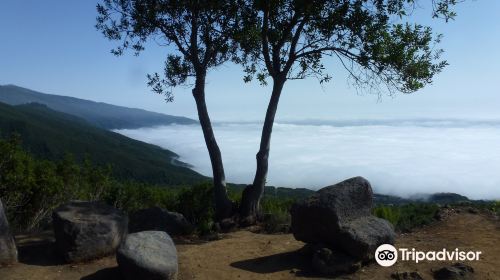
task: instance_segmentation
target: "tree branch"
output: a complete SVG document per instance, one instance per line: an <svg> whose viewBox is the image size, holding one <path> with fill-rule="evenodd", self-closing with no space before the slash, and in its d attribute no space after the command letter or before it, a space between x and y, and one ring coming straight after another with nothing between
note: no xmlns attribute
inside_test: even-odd
<svg viewBox="0 0 500 280"><path fill-rule="evenodd" d="M262 50L266 66L270 75L273 76L275 75L276 71L273 66L271 62L269 51L268 33L269 15L269 10L267 6L265 6L263 12L263 16L262 31L261 36L262 46Z"/></svg>

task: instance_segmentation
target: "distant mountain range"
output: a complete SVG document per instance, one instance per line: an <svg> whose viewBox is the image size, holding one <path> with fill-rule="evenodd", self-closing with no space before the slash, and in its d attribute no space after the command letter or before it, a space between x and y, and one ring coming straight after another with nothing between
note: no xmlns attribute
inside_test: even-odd
<svg viewBox="0 0 500 280"><path fill-rule="evenodd" d="M46 105L35 103L13 106L0 103L0 137L6 138L15 132L21 136L24 148L39 158L51 160L63 158L68 153L73 155L77 161L81 161L86 157L96 164L105 165L110 164L113 168L114 176L119 179L137 181L147 183L165 185L187 185L203 181L207 178L190 169L188 165L177 160L178 156L174 152L149 144L128 138L120 134L97 127L78 117L53 110ZM82 101L74 100L73 106ZM81 104L92 104L92 102L85 101ZM60 100L65 100L62 96Z"/></svg>
<svg viewBox="0 0 500 280"><path fill-rule="evenodd" d="M129 108L65 96L54 95L42 93L28 89L13 85L0 86L0 102L12 105L19 105L31 103L36 103L43 104L53 110L73 115L83 119L93 125L107 129L129 129L161 125L178 124L195 124L199 122L185 117L174 116L151 112L141 109Z"/></svg>

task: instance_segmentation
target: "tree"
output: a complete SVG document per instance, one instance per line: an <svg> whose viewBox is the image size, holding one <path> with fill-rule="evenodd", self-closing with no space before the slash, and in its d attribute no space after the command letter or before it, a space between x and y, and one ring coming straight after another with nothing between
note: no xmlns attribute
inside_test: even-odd
<svg viewBox="0 0 500 280"><path fill-rule="evenodd" d="M332 77L327 73L323 63L325 57L335 58L347 71L352 81L359 89L379 93L386 91L391 94L396 92L411 93L432 82L434 76L447 65L446 61L439 61L442 50L433 48L442 36L434 34L431 28L416 24L411 24L406 21L418 4L416 0L257 0L249 2L257 12L247 14L246 21L248 32L238 39L242 46L243 54L241 59L246 71L245 81L249 81L255 76L263 85L272 80L272 91L263 126L259 151L256 156L257 166L253 183L244 190L239 214L249 221L253 221L258 213L260 201L264 190L268 171L268 162L273 124L284 85L288 80L303 79L314 76L322 83L330 81ZM433 0L433 17L442 17L448 20L456 16L450 8L457 3L457 0Z"/></svg>
<svg viewBox="0 0 500 280"><path fill-rule="evenodd" d="M125 50L131 48L138 54L144 50L144 45L149 39L153 39L161 45L170 47L165 63L163 78L157 73L148 76L149 80L148 84L156 93L165 94L167 101L173 101L173 96L170 89L177 86L193 83L192 93L196 103L200 124L202 128L212 167L216 210L216 216L218 220L231 216L233 211L233 205L227 195L224 168L220 150L216 141L209 116L205 99L205 79L209 70L220 65L233 58L237 50L237 44L231 39L239 26L238 19L238 14L242 9L243 5L236 0L225 1L221 0L105 0L97 6L98 15L96 27L109 39L121 41L121 45L112 51L116 55L122 55Z"/></svg>

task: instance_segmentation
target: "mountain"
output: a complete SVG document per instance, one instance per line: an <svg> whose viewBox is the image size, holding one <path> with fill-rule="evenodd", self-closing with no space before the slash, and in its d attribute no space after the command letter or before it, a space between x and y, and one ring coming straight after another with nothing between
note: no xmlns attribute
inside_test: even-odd
<svg viewBox="0 0 500 280"><path fill-rule="evenodd" d="M471 202L471 200L465 196L459 194L453 193L435 193L431 195L423 200L427 202L434 203L442 205L449 204L453 204L467 202Z"/></svg>
<svg viewBox="0 0 500 280"><path fill-rule="evenodd" d="M107 129L130 129L142 127L147 127L159 125L178 124L196 124L197 121L187 118L162 114L139 109L124 107L65 96L46 94L13 85L0 86L0 102L12 105L18 105L32 103L44 104L53 110L77 116L96 126Z"/></svg>
<svg viewBox="0 0 500 280"><path fill-rule="evenodd" d="M205 177L188 168L188 165L177 160L178 156L174 153L156 146L128 138L120 134L96 127L84 120L71 115L55 111L44 105L34 103L15 106L0 103L0 137L8 137L13 133L18 133L23 143L23 147L36 156L50 160L63 158L68 153L72 154L76 160L80 161L87 157L96 164L104 165L111 164L115 177L120 179L131 180L154 184L169 185L177 185L197 183L206 179Z"/></svg>

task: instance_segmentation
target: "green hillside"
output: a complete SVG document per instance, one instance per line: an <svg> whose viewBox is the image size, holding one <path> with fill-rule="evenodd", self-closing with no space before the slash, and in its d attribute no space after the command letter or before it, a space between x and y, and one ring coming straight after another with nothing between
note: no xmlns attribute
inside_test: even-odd
<svg viewBox="0 0 500 280"><path fill-rule="evenodd" d="M178 156L174 153L156 146L128 138L122 135L92 126L85 121L74 116L54 111L42 104L31 104L15 106L0 103L0 135L5 138L15 133L20 134L24 148L38 157L51 160L61 159L68 153L72 154L77 161L81 161L87 156L93 162L100 165L112 165L114 174L118 179L133 180L154 184L171 185L190 184L205 180L203 176L190 169L187 165L177 160Z"/></svg>
<svg viewBox="0 0 500 280"><path fill-rule="evenodd" d="M108 129L117 129L146 127L159 125L178 124L194 124L198 122L188 118L174 116L151 112L144 110L124 107L103 103L64 96L46 94L13 85L0 86L0 102L12 105L18 105L32 103L44 104L53 110L73 115L79 117L96 126Z"/></svg>

